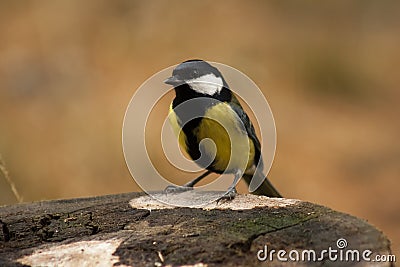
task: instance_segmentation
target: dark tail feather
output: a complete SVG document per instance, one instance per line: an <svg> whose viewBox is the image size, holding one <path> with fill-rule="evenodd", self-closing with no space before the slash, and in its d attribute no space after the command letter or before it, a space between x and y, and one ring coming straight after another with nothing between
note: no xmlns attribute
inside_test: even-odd
<svg viewBox="0 0 400 267"><path fill-rule="evenodd" d="M270 197L277 197L282 198L282 196L274 187L269 181L268 178L265 177L262 184L253 192L250 193L257 195L262 195ZM242 178L243 178L248 185L249 185L253 177L253 175L248 174L244 174Z"/></svg>

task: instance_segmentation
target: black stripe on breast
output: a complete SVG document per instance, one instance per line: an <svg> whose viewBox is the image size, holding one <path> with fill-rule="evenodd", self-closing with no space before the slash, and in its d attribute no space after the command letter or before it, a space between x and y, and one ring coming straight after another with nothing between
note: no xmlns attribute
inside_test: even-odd
<svg viewBox="0 0 400 267"><path fill-rule="evenodd" d="M212 96L199 93L193 90L186 84L182 84L182 85L175 87L176 96L173 101L172 107L181 124L182 129L186 136L186 144L188 151L188 153L193 160L199 159L201 155L199 148L200 139L199 141L194 132L199 127L202 118L207 110L211 107L221 102L230 102L232 98L232 93L228 88L224 87L219 94L216 94ZM188 102L188 104L184 104L185 102L198 98L203 98L198 101Z"/></svg>

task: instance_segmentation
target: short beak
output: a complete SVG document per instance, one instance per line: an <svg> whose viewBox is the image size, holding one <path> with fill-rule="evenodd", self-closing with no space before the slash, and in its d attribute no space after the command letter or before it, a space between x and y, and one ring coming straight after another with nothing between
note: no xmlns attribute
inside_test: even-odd
<svg viewBox="0 0 400 267"><path fill-rule="evenodd" d="M164 83L175 86L176 85L182 84L184 82L175 76L172 76L168 78L164 81Z"/></svg>

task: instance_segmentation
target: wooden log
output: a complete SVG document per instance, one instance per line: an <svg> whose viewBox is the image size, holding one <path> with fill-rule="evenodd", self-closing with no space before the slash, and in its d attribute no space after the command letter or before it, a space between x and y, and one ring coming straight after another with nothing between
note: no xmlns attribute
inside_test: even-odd
<svg viewBox="0 0 400 267"><path fill-rule="evenodd" d="M278 199L249 195L238 195L234 200L220 203L215 202L203 207L193 208L171 207L161 204L143 193L128 193L124 194L66 200L57 200L0 207L0 266L162 266L166 265L225 266L256 266L260 265L277 266L352 266L358 263L362 266L392 266L392 262L375 262L365 260L361 254L371 252L368 256L372 261L376 255L390 255L390 244L387 238L378 230L363 220L319 205L292 199ZM346 254L355 254L358 250L361 260L352 259L345 261ZM332 255L327 254L329 249L338 251ZM336 254L337 260L331 259Z"/></svg>

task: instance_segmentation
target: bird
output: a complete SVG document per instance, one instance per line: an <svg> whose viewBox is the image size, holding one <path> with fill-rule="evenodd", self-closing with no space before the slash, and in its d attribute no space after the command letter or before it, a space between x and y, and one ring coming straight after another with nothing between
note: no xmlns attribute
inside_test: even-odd
<svg viewBox="0 0 400 267"><path fill-rule="evenodd" d="M172 75L163 82L174 87L175 97L172 101L169 108L169 121L178 139L179 144L182 150L186 151L190 158L200 166L206 170L203 174L180 187L174 186L167 187L165 191L169 192L180 189L192 189L201 180L212 173L224 174L233 174L234 178L232 183L220 199L232 200L237 194L236 185L242 177L249 186L253 176L259 178L262 183L252 194L263 195L270 197L283 197L262 172L263 166L260 141L257 136L253 125L236 96L232 91L221 73L218 69L207 62L199 59L190 59L179 64L172 70ZM201 141L206 139L211 139L214 143Z"/></svg>

